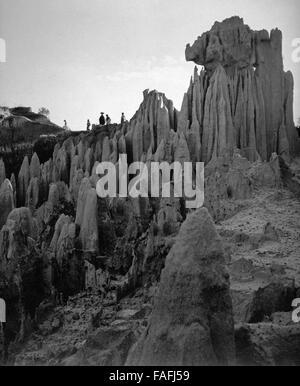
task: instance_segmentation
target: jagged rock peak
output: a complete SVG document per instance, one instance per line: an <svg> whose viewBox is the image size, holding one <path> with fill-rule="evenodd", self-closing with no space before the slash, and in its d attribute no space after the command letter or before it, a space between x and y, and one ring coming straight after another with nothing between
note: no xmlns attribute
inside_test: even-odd
<svg viewBox="0 0 300 386"><path fill-rule="evenodd" d="M238 17L233 17L220 22L216 22L210 31L203 34L196 40L192 46L186 45L186 60L204 66L205 71L201 73L199 78L195 71L194 77L184 98L183 104L179 117L178 130L185 132L189 132L192 122L200 136L201 159L206 162L236 148L240 148L250 161L255 161L259 156L264 160L269 160L273 152L287 159L296 152L299 145L299 141L293 120L293 77L291 73L283 71L282 40L282 33L277 29L272 30L270 34L265 30L259 31L253 31Z"/></svg>
<svg viewBox="0 0 300 386"><path fill-rule="evenodd" d="M2 158L0 160L0 186L3 183L6 177L6 174L5 165Z"/></svg>
<svg viewBox="0 0 300 386"><path fill-rule="evenodd" d="M6 178L0 186L0 229L1 229L3 225L4 225L9 214L13 209L14 207L14 195L13 188L11 182L7 179Z"/></svg>
<svg viewBox="0 0 300 386"><path fill-rule="evenodd" d="M125 138L128 149L132 150L132 156L134 161L140 161L142 154L146 154L151 147L153 155L154 154L162 140L165 140L168 136L171 129L175 130L176 124L176 111L171 100L167 99L165 95L155 90L145 90L143 94L144 95L144 99L139 108L133 117L130 122L128 131Z"/></svg>
<svg viewBox="0 0 300 386"><path fill-rule="evenodd" d="M25 203L27 191L29 185L30 179L30 170L29 161L27 156L25 156L22 163L19 173L18 178L18 201L19 205L24 205Z"/></svg>
<svg viewBox="0 0 300 386"><path fill-rule="evenodd" d="M278 50L281 50L282 33L277 29L272 31L270 36L266 30L258 31L252 31L249 26L245 24L242 18L235 16L220 22L216 22L209 32L205 32L196 40L192 46L188 44L186 48L186 61L193 61L199 65L203 65L208 69L214 69L219 63L226 67L236 66L239 69L259 65L258 61L262 59L258 54L257 47L262 44L267 44Z"/></svg>
<svg viewBox="0 0 300 386"><path fill-rule="evenodd" d="M31 159L30 166L30 178L40 178L40 163L38 155L35 153L34 153Z"/></svg>

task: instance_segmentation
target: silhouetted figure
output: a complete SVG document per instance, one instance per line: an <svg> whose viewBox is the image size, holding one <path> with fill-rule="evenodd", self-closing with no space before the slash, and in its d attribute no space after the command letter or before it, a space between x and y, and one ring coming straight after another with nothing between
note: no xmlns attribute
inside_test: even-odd
<svg viewBox="0 0 300 386"><path fill-rule="evenodd" d="M91 124L89 118L87 121L87 131L90 131L90 128Z"/></svg>
<svg viewBox="0 0 300 386"><path fill-rule="evenodd" d="M67 124L67 122L68 121L64 120L64 124L63 129L67 131L70 131L70 129Z"/></svg>
<svg viewBox="0 0 300 386"><path fill-rule="evenodd" d="M106 114L106 125L110 125L111 124L111 120L109 116Z"/></svg>
<svg viewBox="0 0 300 386"><path fill-rule="evenodd" d="M106 125L105 124L105 119L104 114L102 111L99 119L99 122L100 126Z"/></svg>
<svg viewBox="0 0 300 386"><path fill-rule="evenodd" d="M126 118L124 112L122 112L121 119L121 125L122 125L126 122Z"/></svg>
<svg viewBox="0 0 300 386"><path fill-rule="evenodd" d="M299 138L300 136L300 118L298 118L298 124L296 125L296 129L298 133Z"/></svg>

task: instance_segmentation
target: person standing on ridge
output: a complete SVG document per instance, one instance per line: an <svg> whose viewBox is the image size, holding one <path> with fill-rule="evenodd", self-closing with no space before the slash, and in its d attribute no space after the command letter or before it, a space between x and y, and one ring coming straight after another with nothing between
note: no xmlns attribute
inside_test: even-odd
<svg viewBox="0 0 300 386"><path fill-rule="evenodd" d="M121 125L122 125L126 122L126 118L124 112L122 112L121 119Z"/></svg>
<svg viewBox="0 0 300 386"><path fill-rule="evenodd" d="M111 124L111 120L108 114L106 114L106 125L110 125Z"/></svg>
<svg viewBox="0 0 300 386"><path fill-rule="evenodd" d="M67 124L67 122L68 121L64 120L64 124L63 129L67 131L70 131L70 129Z"/></svg>
<svg viewBox="0 0 300 386"><path fill-rule="evenodd" d="M99 122L100 126L104 126L105 124L105 119L104 114L102 111L99 119Z"/></svg>
<svg viewBox="0 0 300 386"><path fill-rule="evenodd" d="M298 118L298 123L296 127L297 133L298 131L298 135L300 138L300 118Z"/></svg>
<svg viewBox="0 0 300 386"><path fill-rule="evenodd" d="M91 124L89 118L87 121L87 131L90 131L90 128Z"/></svg>

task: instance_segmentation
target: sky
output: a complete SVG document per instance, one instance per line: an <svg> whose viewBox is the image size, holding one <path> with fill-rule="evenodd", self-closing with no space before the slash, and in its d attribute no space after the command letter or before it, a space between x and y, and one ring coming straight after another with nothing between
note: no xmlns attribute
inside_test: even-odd
<svg viewBox="0 0 300 386"><path fill-rule="evenodd" d="M185 46L210 28L214 23L234 15L240 16L253 29L271 29L277 27L283 31L283 52L285 69L293 72L295 84L295 121L300 115L300 63L292 59L292 54L295 49L292 44L298 38L300 43L300 0L209 0L20 0L0 0L0 42L4 40L6 44L6 63L0 63L0 105L12 106L31 106L35 112L41 107L47 107L50 111L50 119L61 126L65 118L73 131L85 129L88 117L92 123L97 122L101 110L109 114L113 122L118 122L123 111L129 120L142 102L142 92L146 89L156 89L174 101L175 107L180 108L184 92L186 92L195 65L191 62L187 63L184 58Z"/></svg>

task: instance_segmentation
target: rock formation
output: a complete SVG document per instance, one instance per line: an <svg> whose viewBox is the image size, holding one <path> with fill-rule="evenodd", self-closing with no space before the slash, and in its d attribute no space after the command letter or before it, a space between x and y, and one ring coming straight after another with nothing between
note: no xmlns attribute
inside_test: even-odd
<svg viewBox="0 0 300 386"><path fill-rule="evenodd" d="M127 148L132 150L132 161L140 161L142 154L147 153L150 148L153 154L154 154L163 140L166 140L171 129L175 131L175 120L176 112L171 101L166 98L164 94L155 91L144 90L144 100L135 115L131 120L125 139Z"/></svg>
<svg viewBox="0 0 300 386"><path fill-rule="evenodd" d="M178 365L233 364L234 358L234 341L232 307L229 292L229 277L225 267L224 252L220 238L206 209L200 209L189 216L181 228L175 244L171 250L166 260L166 266L162 273L159 290L147 330L130 355L127 364L132 365Z"/></svg>
<svg viewBox="0 0 300 386"><path fill-rule="evenodd" d="M39 201L39 179L36 177L32 178L31 179L27 190L26 201L26 206L27 206L31 209L32 213L38 207Z"/></svg>
<svg viewBox="0 0 300 386"><path fill-rule="evenodd" d="M253 31L235 16L216 25L186 49L186 58L204 67L199 74L196 67L179 113L162 92L145 90L142 103L130 121L120 125L93 126L92 132L64 132L25 107L8 111L0 126L0 293L9 305L8 327L5 333L5 351L10 350L14 363L47 364L139 364L170 365L233 364L235 355L233 323L242 323L236 329L237 362L280 364L287 346L293 347L292 364L298 351L288 342L288 328L271 330L262 337L268 352L262 355L258 323L277 324L276 313L290 311L292 299L298 296L300 280L298 265L300 209L296 197L300 196L300 165L292 157L297 144L293 120L293 77L283 71L280 32ZM186 208L186 197L174 197L174 175L171 171L170 197L113 197L101 198L96 195L97 167L101 161L110 161L118 167L119 155L126 155L129 164L135 161L145 162L148 167L154 162L205 162L205 208L195 211ZM10 343L29 334L32 327L35 331L22 347ZM24 129L28 131L28 143L24 141Z"/></svg>
<svg viewBox="0 0 300 386"><path fill-rule="evenodd" d="M0 186L3 183L6 177L5 165L1 157L0 162Z"/></svg>
<svg viewBox="0 0 300 386"><path fill-rule="evenodd" d="M26 200L26 196L30 180L30 174L29 161L27 156L26 155L21 166L18 177L18 202L19 206L20 206L24 205Z"/></svg>
<svg viewBox="0 0 300 386"><path fill-rule="evenodd" d="M17 202L17 184L16 179L14 174L12 174L10 180L11 185L13 190L14 198L14 205L16 208Z"/></svg>
<svg viewBox="0 0 300 386"><path fill-rule="evenodd" d="M36 235L34 223L29 208L19 208L13 210L9 215L5 224L0 233L0 297L6 298L7 306L7 320L6 331L10 339L14 339L22 341L28 331L29 323L34 317L35 310L44 297L41 260L37 252L34 239Z"/></svg>
<svg viewBox="0 0 300 386"><path fill-rule="evenodd" d="M283 325L275 323L266 323L239 325L236 328L236 332L235 336L236 342L237 352L239 359L239 365L246 366L286 366L287 364L290 366L299 366L299 355L300 331L299 324L291 323L291 314L287 312L286 316L289 324Z"/></svg>
<svg viewBox="0 0 300 386"><path fill-rule="evenodd" d="M88 192L91 188L91 185L89 180L86 176L81 182L78 195L78 201L76 213L76 218L75 223L80 226L82 225L84 214L87 198Z"/></svg>
<svg viewBox="0 0 300 386"><path fill-rule="evenodd" d="M34 153L31 159L30 166L30 178L40 178L40 171L41 173L40 166L40 162L38 157L36 153Z"/></svg>
<svg viewBox="0 0 300 386"><path fill-rule="evenodd" d="M89 251L98 251L99 246L98 244L99 240L98 233L98 220L97 197L96 189L90 188L87 193L81 221L80 226L80 235L79 237L81 241L83 249Z"/></svg>
<svg viewBox="0 0 300 386"><path fill-rule="evenodd" d="M14 202L14 195L13 188L11 182L7 179L6 178L2 184L1 183L0 190L0 231L2 227L5 224L8 216L13 209L15 205Z"/></svg>
<svg viewBox="0 0 300 386"><path fill-rule="evenodd" d="M26 155L31 158L32 154L36 152L41 163L45 162L52 156L54 144L58 142L60 138L64 138L68 134L63 129L51 122L43 115L32 112L31 108L19 107L10 109L6 107L4 113L0 105L0 156L5 163L7 175L11 175L13 173L17 176L23 160Z"/></svg>
<svg viewBox="0 0 300 386"><path fill-rule="evenodd" d="M223 154L227 150L238 148L247 153L250 160L255 160L256 152L265 160L269 160L273 151L287 158L296 151L297 135L293 120L293 77L291 73L283 71L282 44L282 34L278 29L272 30L270 34L266 31L252 31L238 16L220 22L216 22L210 31L199 37L192 46L186 45L186 59L204 67L199 77L196 71L184 101L179 117L180 129L189 132L194 127L200 127L200 134L202 154L201 159L206 162L212 158Z"/></svg>

